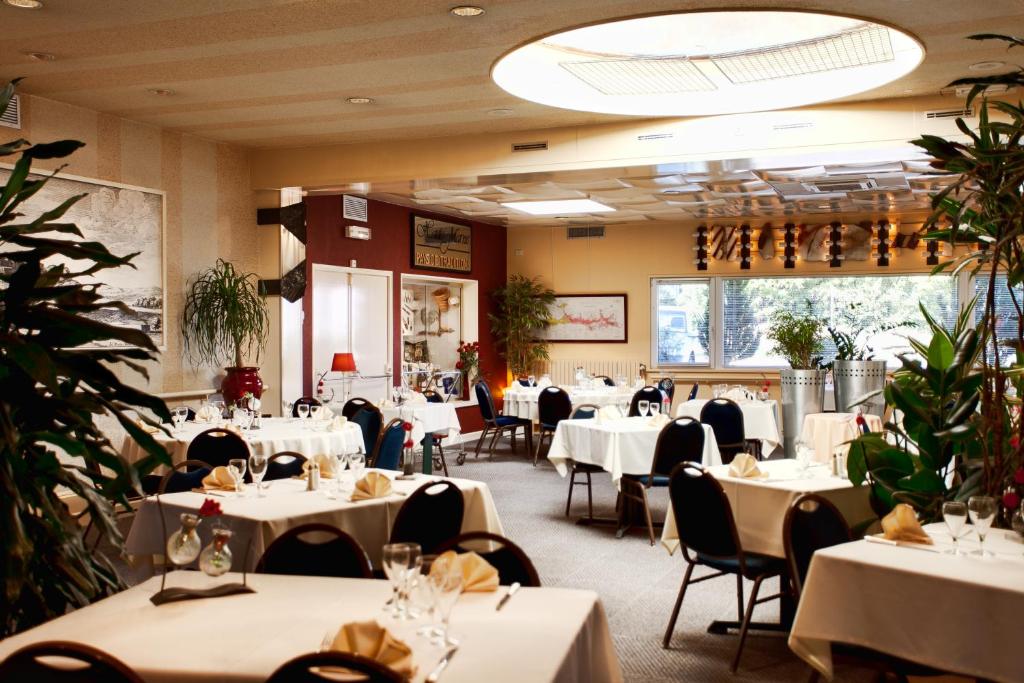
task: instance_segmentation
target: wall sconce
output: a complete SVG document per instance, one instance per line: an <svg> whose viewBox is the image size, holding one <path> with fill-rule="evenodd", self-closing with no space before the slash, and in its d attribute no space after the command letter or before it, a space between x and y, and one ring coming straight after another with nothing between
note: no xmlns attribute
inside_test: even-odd
<svg viewBox="0 0 1024 683"><path fill-rule="evenodd" d="M842 254L844 226L838 222L832 222L830 225L828 238L824 243L828 250L829 262L830 267L834 268L841 267L844 257Z"/></svg>
<svg viewBox="0 0 1024 683"><path fill-rule="evenodd" d="M752 231L749 224L743 224L740 228L740 241L739 258L741 270L749 270L751 262L751 237Z"/></svg>
<svg viewBox="0 0 1024 683"><path fill-rule="evenodd" d="M878 223L876 238L872 240L872 245L876 247L877 261L877 265L883 267L889 266L890 238L890 226L887 220L881 218Z"/></svg>
<svg viewBox="0 0 1024 683"><path fill-rule="evenodd" d="M707 249L708 243L708 228L704 225L700 225L696 230L696 245L694 249L696 253L695 263L698 271L706 271L708 268L708 253Z"/></svg>
<svg viewBox="0 0 1024 683"><path fill-rule="evenodd" d="M798 228L792 223L786 223L784 227L783 244L783 252L782 257L785 269L794 269L797 258L797 246Z"/></svg>

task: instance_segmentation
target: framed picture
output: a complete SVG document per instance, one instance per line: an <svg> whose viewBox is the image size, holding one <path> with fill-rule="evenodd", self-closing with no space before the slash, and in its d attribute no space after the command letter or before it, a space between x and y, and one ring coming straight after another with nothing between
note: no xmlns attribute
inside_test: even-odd
<svg viewBox="0 0 1024 683"><path fill-rule="evenodd" d="M411 262L412 267L420 269L469 273L472 267L472 227L446 222L412 214L411 219L411 243L412 247Z"/></svg>
<svg viewBox="0 0 1024 683"><path fill-rule="evenodd" d="M575 342L626 343L628 339L627 302L627 294L581 294L577 295L556 295L549 309L549 326L537 334L538 338L551 342Z"/></svg>
<svg viewBox="0 0 1024 683"><path fill-rule="evenodd" d="M112 325L137 328L147 334L158 348L166 350L165 328L166 312L165 227L165 195L163 191L62 174L48 180L44 187L20 208L28 221L59 205L71 196L82 194L86 195L69 209L60 221L75 223L82 233L85 241L99 241L115 256L138 252L131 263L136 267L123 267L101 271L96 275L76 278L83 284L99 283L99 293L107 299L125 304L130 312L106 309L85 315ZM0 165L0 182L6 182L10 175L10 165ZM0 267L6 267L11 263L0 254ZM42 174L30 173L28 179L40 179Z"/></svg>

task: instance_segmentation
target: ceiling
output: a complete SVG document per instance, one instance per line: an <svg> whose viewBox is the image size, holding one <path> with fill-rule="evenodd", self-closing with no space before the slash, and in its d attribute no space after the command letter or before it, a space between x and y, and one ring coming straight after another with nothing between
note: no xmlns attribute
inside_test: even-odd
<svg viewBox="0 0 1024 683"><path fill-rule="evenodd" d="M624 117L561 110L521 101L504 92L489 79L490 66L506 51L543 33L591 22L660 11L706 8L706 3L686 0L480 0L487 13L477 18L458 18L448 12L452 0L313 0L298 2L279 0L88 0L46 0L42 10L21 10L0 3L0 79L26 75L23 91L217 140L253 147L291 147L484 133L617 121ZM933 94L952 79L967 74L970 63L1008 59L1003 47L965 40L964 35L980 32L1024 33L1024 4L1016 0L879 0L783 1L719 0L714 7L775 7L824 10L866 17L908 30L922 41L927 51L924 63L913 73L891 84L851 97L849 101ZM374 105L353 105L345 99L356 95L374 98ZM54 61L34 62L24 52L52 53ZM173 90L172 95L153 95L152 89ZM494 109L512 109L495 116ZM638 188L608 188L630 192Z"/></svg>

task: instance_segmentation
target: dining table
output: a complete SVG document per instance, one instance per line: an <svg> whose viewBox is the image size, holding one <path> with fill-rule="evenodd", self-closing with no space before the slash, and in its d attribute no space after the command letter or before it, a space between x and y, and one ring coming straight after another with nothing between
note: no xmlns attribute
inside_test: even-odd
<svg viewBox="0 0 1024 683"><path fill-rule="evenodd" d="M581 405L590 404L600 406L617 406L623 413L627 413L633 396L636 390L630 387L612 386L586 386L567 385L562 387L569 396L573 409ZM504 415L539 422L538 402L540 394L546 387L538 386L529 387L516 384L508 387L504 390L502 411Z"/></svg>
<svg viewBox="0 0 1024 683"><path fill-rule="evenodd" d="M433 460L434 435L439 434L451 442L457 441L461 449L462 445L461 426L454 404L440 402L429 402L424 400L415 402L409 401L396 405L390 401L384 401L380 407L384 427L392 420L397 418L411 423L413 428L411 434L413 441L419 445L422 450L422 470L424 474L432 474Z"/></svg>
<svg viewBox="0 0 1024 683"><path fill-rule="evenodd" d="M28 644L56 640L70 640L97 648L124 662L147 683L262 683L283 663L297 656L319 650L326 635L331 637L346 623L375 620L411 649L415 671L411 681L421 683L448 651L448 646L437 646L416 632L426 620L398 621L382 610L392 593L389 581L259 574L246 577L251 593L154 605L150 600L160 587L159 576L0 642L0 660ZM499 612L495 606L509 590L501 586L497 591L462 593L450 614L450 632L460 643L441 679L446 683L510 683L522 681L616 683L623 680L602 603L593 591L552 588L521 588ZM194 571L177 571L167 577L168 585L202 588L242 578L230 573L216 580Z"/></svg>
<svg viewBox="0 0 1024 683"><path fill-rule="evenodd" d="M814 452L813 460L820 463L829 463L835 453L846 455L849 450L848 442L858 437L862 433L856 422L857 413L812 413L805 416L799 439L811 446ZM882 418L866 412L863 416L870 432L881 432L883 427Z"/></svg>
<svg viewBox="0 0 1024 683"><path fill-rule="evenodd" d="M992 528L983 543L992 556L978 557L978 538L971 525L965 526L954 556L951 535L943 523L924 525L933 545L886 541L875 536L815 551L811 561L788 642L791 649L827 679L833 679L832 644L857 645L946 672L999 683L1018 683L1024 679L1024 665L1013 644L1019 640L1021 618L1024 613L1024 542L1014 531Z"/></svg>
<svg viewBox="0 0 1024 683"><path fill-rule="evenodd" d="M743 415L745 439L761 441L762 453L767 457L782 441L779 428L779 405L777 400L743 400L736 401ZM691 417L699 420L703 407L708 403L708 399L691 399L680 403L677 407L675 413L676 417Z"/></svg>
<svg viewBox="0 0 1024 683"><path fill-rule="evenodd" d="M391 478L392 493L388 496L354 501L350 500L355 481L351 470L346 470L337 478L321 478L318 490L308 491L305 479L291 478L263 482L265 489L261 498L254 484L246 485L243 491L187 491L147 497L140 503L126 540L126 549L129 555L145 558L162 555L166 544L164 530L169 535L180 527L180 518L183 513L196 513L208 498L219 503L223 513L216 521L232 530L233 568L252 570L268 546L277 538L293 527L313 523L328 524L349 533L361 544L375 567L380 567L382 545L387 544L396 515L410 493L427 483L440 481L445 478L417 474L411 479L398 479L396 471L367 469ZM485 483L468 479L450 478L462 493L465 505L462 531L485 531L502 535L504 531L489 488ZM203 545L210 543L212 522L203 521L198 529Z"/></svg>

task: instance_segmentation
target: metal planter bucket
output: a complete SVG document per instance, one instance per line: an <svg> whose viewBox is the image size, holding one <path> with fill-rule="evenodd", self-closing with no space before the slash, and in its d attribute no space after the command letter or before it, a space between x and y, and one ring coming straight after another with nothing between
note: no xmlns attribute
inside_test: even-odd
<svg viewBox="0 0 1024 683"><path fill-rule="evenodd" d="M833 372L836 412L857 412L858 401L868 394L879 391L884 388L886 380L886 362L877 360L834 360ZM883 416L885 407L884 397L879 394L858 406L863 412Z"/></svg>
<svg viewBox="0 0 1024 683"><path fill-rule="evenodd" d="M784 449L786 458L795 458L795 444L799 437L804 418L808 414L823 412L826 370L805 370L781 369L780 376L783 416Z"/></svg>

